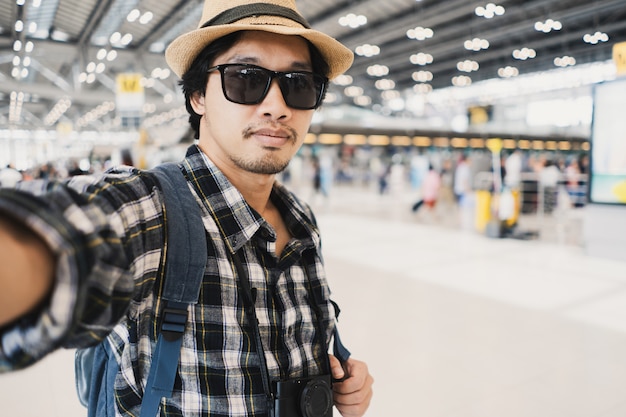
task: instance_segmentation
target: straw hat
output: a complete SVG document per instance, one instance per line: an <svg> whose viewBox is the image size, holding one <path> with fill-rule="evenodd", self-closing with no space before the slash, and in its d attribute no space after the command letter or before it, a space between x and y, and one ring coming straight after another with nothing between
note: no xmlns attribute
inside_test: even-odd
<svg viewBox="0 0 626 417"><path fill-rule="evenodd" d="M298 12L295 5L295 0L263 0L263 3L246 0L205 0L201 20L197 29L176 38L168 47L165 54L166 61L175 73L180 77L187 71L198 54L209 44L215 40L233 32L244 30L260 30L279 34L300 36L308 40L315 45L329 65L330 70L327 78L332 79L346 71L351 65L353 61L353 52L332 37L312 29L306 21Z"/></svg>

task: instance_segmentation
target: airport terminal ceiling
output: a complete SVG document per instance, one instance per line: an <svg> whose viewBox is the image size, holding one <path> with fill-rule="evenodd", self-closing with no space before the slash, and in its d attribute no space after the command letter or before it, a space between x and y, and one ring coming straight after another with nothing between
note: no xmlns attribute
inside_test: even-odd
<svg viewBox="0 0 626 417"><path fill-rule="evenodd" d="M611 60L613 45L626 40L626 7L623 0L503 0L494 2L458 0L296 0L297 6L313 27L337 38L356 53L354 65L331 89L325 108L341 104L381 110L391 101L414 95L425 95L450 87L460 88L489 79L504 79L554 69L560 66L573 68ZM146 104L141 108L146 118L169 112L169 117L181 117L181 99L176 76L168 71L163 56L164 49L175 37L196 27L200 18L203 1L197 0L0 0L0 127L12 125L33 128L52 128L60 122L67 122L75 129L100 128L113 119L116 85L121 74L142 74Z"/></svg>

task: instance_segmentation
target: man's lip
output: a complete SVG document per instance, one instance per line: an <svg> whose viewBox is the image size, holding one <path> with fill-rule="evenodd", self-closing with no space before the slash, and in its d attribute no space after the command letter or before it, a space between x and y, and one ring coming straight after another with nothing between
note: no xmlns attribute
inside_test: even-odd
<svg viewBox="0 0 626 417"><path fill-rule="evenodd" d="M253 132L253 135L262 136L266 136L278 138L286 139L290 138L291 135L287 132L283 130L265 129L260 129Z"/></svg>

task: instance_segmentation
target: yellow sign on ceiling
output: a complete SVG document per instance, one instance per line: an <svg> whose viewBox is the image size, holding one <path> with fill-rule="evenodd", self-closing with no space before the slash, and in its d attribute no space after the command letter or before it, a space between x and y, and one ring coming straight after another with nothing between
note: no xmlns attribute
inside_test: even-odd
<svg viewBox="0 0 626 417"><path fill-rule="evenodd" d="M124 73L118 75L116 80L117 82L117 92L122 94L135 93L143 93L143 86L141 83L142 75L137 73Z"/></svg>
<svg viewBox="0 0 626 417"><path fill-rule="evenodd" d="M616 43L613 47L613 59L616 65L617 69L617 74L626 74L626 42Z"/></svg>

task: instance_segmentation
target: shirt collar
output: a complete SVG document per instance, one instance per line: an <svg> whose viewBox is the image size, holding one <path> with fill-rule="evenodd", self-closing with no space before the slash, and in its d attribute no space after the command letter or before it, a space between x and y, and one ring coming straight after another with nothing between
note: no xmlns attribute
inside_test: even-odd
<svg viewBox="0 0 626 417"><path fill-rule="evenodd" d="M188 148L183 165L188 179L193 185L196 191L215 220L222 235L232 253L238 250L253 237L266 222L259 214L249 206L241 194L211 160L195 144ZM303 243L305 247L319 247L320 241L319 232L311 211L309 207L301 202L283 186L277 182L273 186L271 197L283 215L291 233Z"/></svg>

